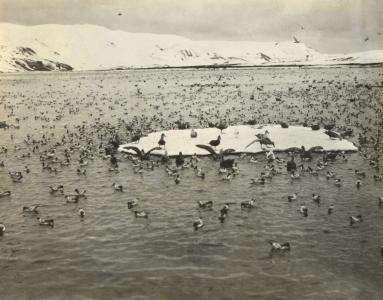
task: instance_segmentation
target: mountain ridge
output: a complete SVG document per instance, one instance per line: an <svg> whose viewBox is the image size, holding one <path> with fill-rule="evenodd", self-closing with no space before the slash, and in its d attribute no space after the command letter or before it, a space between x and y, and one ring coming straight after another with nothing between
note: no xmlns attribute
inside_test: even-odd
<svg viewBox="0 0 383 300"><path fill-rule="evenodd" d="M370 64L383 63L383 50L375 50L364 52L345 54L322 54L300 42L293 41L273 42L238 41L194 41L181 36L146 33L132 33L119 30L111 30L100 26L88 24L65 25L49 24L27 26L8 23L0 23L0 72L43 71L72 71L135 68L156 68L210 66L242 66L309 65L360 64Z"/></svg>

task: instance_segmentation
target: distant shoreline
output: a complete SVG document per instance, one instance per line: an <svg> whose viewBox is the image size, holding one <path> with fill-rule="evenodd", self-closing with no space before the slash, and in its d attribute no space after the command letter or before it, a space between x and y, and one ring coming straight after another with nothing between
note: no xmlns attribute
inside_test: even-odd
<svg viewBox="0 0 383 300"><path fill-rule="evenodd" d="M0 74L15 74L42 73L46 74L53 73L69 73L92 72L124 71L141 70L181 70L216 69L244 69L267 68L300 68L304 69L319 68L340 68L349 67L353 68L376 67L383 67L383 62L378 63L348 63L340 64L342 63L334 64L282 64L260 65L240 65L236 64L204 65L182 66L169 66L137 67L120 67L104 69L74 70L65 70L61 71L55 70L37 70L14 72L6 72L0 71Z"/></svg>

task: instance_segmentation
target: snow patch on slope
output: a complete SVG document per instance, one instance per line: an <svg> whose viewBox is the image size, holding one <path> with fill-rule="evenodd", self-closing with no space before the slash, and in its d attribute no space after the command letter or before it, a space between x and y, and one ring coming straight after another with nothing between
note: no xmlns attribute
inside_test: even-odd
<svg viewBox="0 0 383 300"><path fill-rule="evenodd" d="M132 33L115 30L110 30L103 27L92 25L65 25L49 24L33 26L27 26L5 23L0 23L0 71L7 72L44 69L49 70L93 70L117 68L168 67L176 67L205 65L209 66L232 65L248 66L253 65L326 64L349 63L370 63L383 62L383 51L381 50L345 55L324 55L308 47L304 44L290 41L276 43L272 42L232 41L193 41L179 36L142 33Z"/></svg>

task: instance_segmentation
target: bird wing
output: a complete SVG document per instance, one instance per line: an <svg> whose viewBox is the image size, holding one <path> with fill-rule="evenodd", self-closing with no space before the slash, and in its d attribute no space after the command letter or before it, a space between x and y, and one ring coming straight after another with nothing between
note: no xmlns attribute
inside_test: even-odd
<svg viewBox="0 0 383 300"><path fill-rule="evenodd" d="M235 149L229 148L227 150L226 148L223 152L223 155L225 155L235 152Z"/></svg>
<svg viewBox="0 0 383 300"><path fill-rule="evenodd" d="M256 134L256 136L258 139L262 139L266 136L264 134L258 133L260 134Z"/></svg>
<svg viewBox="0 0 383 300"><path fill-rule="evenodd" d="M197 144L196 147L203 149L207 151L216 156L217 154L214 150L214 149L207 145L201 144Z"/></svg>
<svg viewBox="0 0 383 300"><path fill-rule="evenodd" d="M160 147L155 147L153 148L146 152L148 153L145 154L149 155L152 151L159 150L164 150Z"/></svg>
<svg viewBox="0 0 383 300"><path fill-rule="evenodd" d="M134 150L132 151L136 152L137 155L141 157L142 155L142 154L139 148L134 146L124 146L123 149L126 150Z"/></svg>
<svg viewBox="0 0 383 300"><path fill-rule="evenodd" d="M315 146L311 147L309 150L308 148L308 152L318 152L323 151L323 147L321 146Z"/></svg>
<svg viewBox="0 0 383 300"><path fill-rule="evenodd" d="M259 142L259 138L254 140L246 146L245 149L247 148L256 142Z"/></svg>

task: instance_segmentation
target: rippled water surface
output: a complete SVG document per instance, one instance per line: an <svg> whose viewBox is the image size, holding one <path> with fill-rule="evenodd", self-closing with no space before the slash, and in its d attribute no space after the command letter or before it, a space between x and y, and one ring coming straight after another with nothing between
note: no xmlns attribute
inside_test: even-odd
<svg viewBox="0 0 383 300"><path fill-rule="evenodd" d="M383 259L379 251L383 241L383 210L378 207L377 198L383 196L383 181L375 181L372 176L381 173L368 162L381 154L382 87L382 68L351 68L311 69L255 69L142 71L32 74L4 74L0 76L0 119L15 125L8 129L0 129L0 146L8 147L8 152L0 154L5 166L0 168L0 191L11 190L11 196L0 198L0 222L6 226L6 231L0 239L0 299L195 299L383 299ZM335 122L338 129L346 127L355 130L351 140L360 145L359 133L368 139L359 152L347 154L347 161L339 160L332 162L316 176L306 173L298 180L292 180L285 171L285 163L276 164L283 171L261 186L250 185L250 178L259 176L266 164L263 154L258 155L258 163L249 163L249 157L236 158L241 171L231 182L223 181L218 172L218 162L204 156L198 164L206 173L206 179L198 178L191 168L181 169L181 183L177 186L161 164L140 174L134 172L133 161L119 154L119 173L108 171L109 162L99 150L108 125L124 142L129 140L131 134L122 120L129 122L135 117L145 121L145 130L159 130L171 127L180 116L194 126L204 126L203 121L224 119L232 125L254 118L260 123L286 121L294 125L304 121ZM90 149L86 176L77 174L80 149L73 149L70 166L56 165L57 173L42 168L43 151L56 149L54 156L63 161L63 149L77 143ZM49 185L64 185L65 194L71 194L75 188L86 189L87 198L76 204L67 204L63 196L49 194ZM55 218L55 228L39 226L35 215L22 213L22 206L40 203L40 216ZM139 208L149 213L148 220L136 218L127 206L127 200L139 198ZM271 253L268 241L272 239L291 243L291 252ZM44 134L47 142L32 153L33 144L23 142L28 134L34 139L41 140ZM228 216L222 225L218 220L219 211L225 202L232 202ZM256 198L257 208L242 211L239 202ZM23 171L24 179L19 183L13 183L7 171ZM213 210L197 209L197 200L213 200ZM343 180L339 188L324 175L330 170ZM360 190L355 187L355 168L365 172ZM195 232L191 223L200 215L206 226ZM363 215L363 223L349 226L349 215ZM303 202L309 208L308 218L302 217L297 210ZM320 193L322 201L319 206L311 200L311 193ZM61 145L66 130L77 135ZM124 185L124 192L113 191L113 182ZM287 195L298 192L298 200L288 203ZM304 163L314 167L322 155L316 154L313 161ZM80 207L87 211L84 220L77 215ZM328 215L327 210L330 204L335 204L334 214ZM288 154L279 154L281 159L288 160ZM30 169L30 173L24 173L25 165Z"/></svg>

